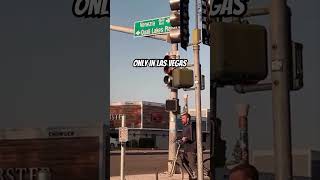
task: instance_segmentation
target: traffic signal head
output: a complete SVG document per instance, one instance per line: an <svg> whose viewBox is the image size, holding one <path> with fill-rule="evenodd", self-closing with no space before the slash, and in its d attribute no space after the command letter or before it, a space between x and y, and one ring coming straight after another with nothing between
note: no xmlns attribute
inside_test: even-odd
<svg viewBox="0 0 320 180"><path fill-rule="evenodd" d="M303 44L294 42L292 42L292 57L290 62L289 60L289 69L290 89L293 90L298 90L302 88L303 86Z"/></svg>
<svg viewBox="0 0 320 180"><path fill-rule="evenodd" d="M189 88L193 86L194 82L193 75L193 71L187 68L175 68L167 66L165 68L164 66L164 71L166 74L164 78L164 83L170 88L177 88L175 89L184 88Z"/></svg>
<svg viewBox="0 0 320 180"><path fill-rule="evenodd" d="M189 43L189 0L169 0L171 12L170 19L170 23L173 28L171 29L169 35L168 33L168 38L170 43L181 43L181 47L186 50Z"/></svg>
<svg viewBox="0 0 320 180"><path fill-rule="evenodd" d="M172 86L175 88L188 88L192 87L194 83L193 76L193 71L187 68L177 68L173 70L172 75Z"/></svg>
<svg viewBox="0 0 320 180"><path fill-rule="evenodd" d="M178 113L180 110L179 104L179 100L177 99L173 99L171 100L166 100L165 107L165 111L169 111L167 112L172 111L174 113Z"/></svg>
<svg viewBox="0 0 320 180"><path fill-rule="evenodd" d="M177 11L173 11L171 14L169 19L170 21L171 26L175 27L180 26L180 13Z"/></svg>
<svg viewBox="0 0 320 180"><path fill-rule="evenodd" d="M164 73L166 74L164 78L164 83L170 88L172 88L172 82L173 80L172 73L174 69L174 67L165 66L164 69ZM174 57L169 55L167 55L162 59L167 60L174 59Z"/></svg>
<svg viewBox="0 0 320 180"><path fill-rule="evenodd" d="M164 78L164 82L170 89L172 86L172 82L173 80L172 73L174 69L174 68L167 66L165 66L164 69L165 74L166 74Z"/></svg>
<svg viewBox="0 0 320 180"><path fill-rule="evenodd" d="M172 85L172 81L170 77L169 76L165 76L164 79L164 83L167 84L168 87L171 87Z"/></svg>
<svg viewBox="0 0 320 180"><path fill-rule="evenodd" d="M180 0L169 0L170 5L170 9L173 10L179 10L180 8Z"/></svg>
<svg viewBox="0 0 320 180"><path fill-rule="evenodd" d="M243 24L231 23L215 22L210 25L211 41L214 45L210 48L210 60L211 64L210 81L214 81L222 85L249 84L256 83L261 80L265 79L268 73L267 48L267 33L265 27L259 25Z"/></svg>
<svg viewBox="0 0 320 180"><path fill-rule="evenodd" d="M181 47L186 50L188 50L187 49L189 42L189 8L189 0L181 0L180 3L180 29L181 43Z"/></svg>

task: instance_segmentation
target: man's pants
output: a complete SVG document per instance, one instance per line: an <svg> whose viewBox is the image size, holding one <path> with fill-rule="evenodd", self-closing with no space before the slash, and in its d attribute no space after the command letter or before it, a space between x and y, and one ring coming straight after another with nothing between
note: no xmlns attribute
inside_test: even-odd
<svg viewBox="0 0 320 180"><path fill-rule="evenodd" d="M188 165L194 173L197 173L197 168L196 164L197 160L197 157L195 152L184 152L183 155L184 160Z"/></svg>

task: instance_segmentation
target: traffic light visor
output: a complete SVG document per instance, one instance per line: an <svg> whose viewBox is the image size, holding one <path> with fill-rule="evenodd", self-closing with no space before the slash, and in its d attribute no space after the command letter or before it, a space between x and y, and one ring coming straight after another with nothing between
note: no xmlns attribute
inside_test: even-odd
<svg viewBox="0 0 320 180"><path fill-rule="evenodd" d="M169 85L173 82L172 81L170 77L171 76L165 76L164 79L164 83L168 85Z"/></svg>

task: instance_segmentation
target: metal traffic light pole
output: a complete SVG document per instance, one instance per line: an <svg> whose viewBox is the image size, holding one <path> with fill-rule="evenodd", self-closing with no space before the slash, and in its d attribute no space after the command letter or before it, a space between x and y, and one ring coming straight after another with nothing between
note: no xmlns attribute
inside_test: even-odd
<svg viewBox="0 0 320 180"><path fill-rule="evenodd" d="M172 168L172 161L174 160L176 151L176 146L175 141L177 136L176 125L176 120L177 116L175 113L171 112L169 114L169 138L168 157L168 172L170 172ZM110 29L116 31L129 34L133 34L133 28L120 26L110 25ZM169 55L174 58L177 58L178 54L178 44L172 44L171 47L170 53ZM154 35L152 36L148 36L148 38L151 38L168 42L168 36L164 35ZM178 90L173 88L170 91L170 98L173 99L177 99L178 97Z"/></svg>
<svg viewBox="0 0 320 180"><path fill-rule="evenodd" d="M245 16L253 16L271 14L271 35L272 57L272 74L271 72L272 83L261 84L249 86L239 86L234 88L239 93L269 90L272 88L272 100L274 137L274 155L275 159L274 164L275 180L292 180L292 160L291 137L290 103L290 98L289 71L289 63L291 56L291 31L290 16L291 16L289 8L286 3L286 0L271 0L271 5L270 9L264 8L257 9Z"/></svg>
<svg viewBox="0 0 320 180"><path fill-rule="evenodd" d="M173 164L172 163L175 158L176 152L176 145L175 141L177 137L176 124L177 114L176 114L171 111L170 110L169 117L169 138L168 157L168 172L171 172ZM169 55L174 58L177 58L178 50L178 44L172 44L170 53ZM170 98L173 99L177 99L178 97L178 89L172 88L170 90Z"/></svg>
<svg viewBox="0 0 320 180"><path fill-rule="evenodd" d="M272 74L271 72L272 83L268 83L253 85L238 85L233 88L239 93L253 92L260 91L272 90L272 98L274 142L274 157L275 159L274 164L275 180L292 180L292 166L291 131L290 101L289 69L289 63L291 56L291 26L290 19L291 13L289 8L286 3L286 0L271 0L271 8L261 8L249 10L245 16L246 17L271 14L271 29L272 63Z"/></svg>
<svg viewBox="0 0 320 180"><path fill-rule="evenodd" d="M201 106L201 87L200 82L201 78L200 69L200 44L199 46L200 40L200 30L198 27L198 2L199 1L195 0L195 28L192 33L193 46L194 58L194 72L195 96L196 117L196 132L197 152L197 162L198 176L198 180L203 180L203 162L202 143L202 127Z"/></svg>
<svg viewBox="0 0 320 180"><path fill-rule="evenodd" d="M271 0L271 7L270 11L271 17L271 32L272 54L272 74L271 74L273 86L272 87L272 100L274 135L274 154L275 160L274 164L275 180L292 180L292 163L291 140L290 106L289 82L288 79L288 65L290 58L291 51L290 12L285 0Z"/></svg>

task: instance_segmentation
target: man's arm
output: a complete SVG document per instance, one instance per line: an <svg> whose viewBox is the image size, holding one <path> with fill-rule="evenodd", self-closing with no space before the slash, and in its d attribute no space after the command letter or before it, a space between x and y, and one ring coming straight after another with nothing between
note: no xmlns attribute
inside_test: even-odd
<svg viewBox="0 0 320 180"><path fill-rule="evenodd" d="M181 140L182 140L183 144L190 142L192 142L192 128L189 124L189 126L187 126L183 134L183 136Z"/></svg>

